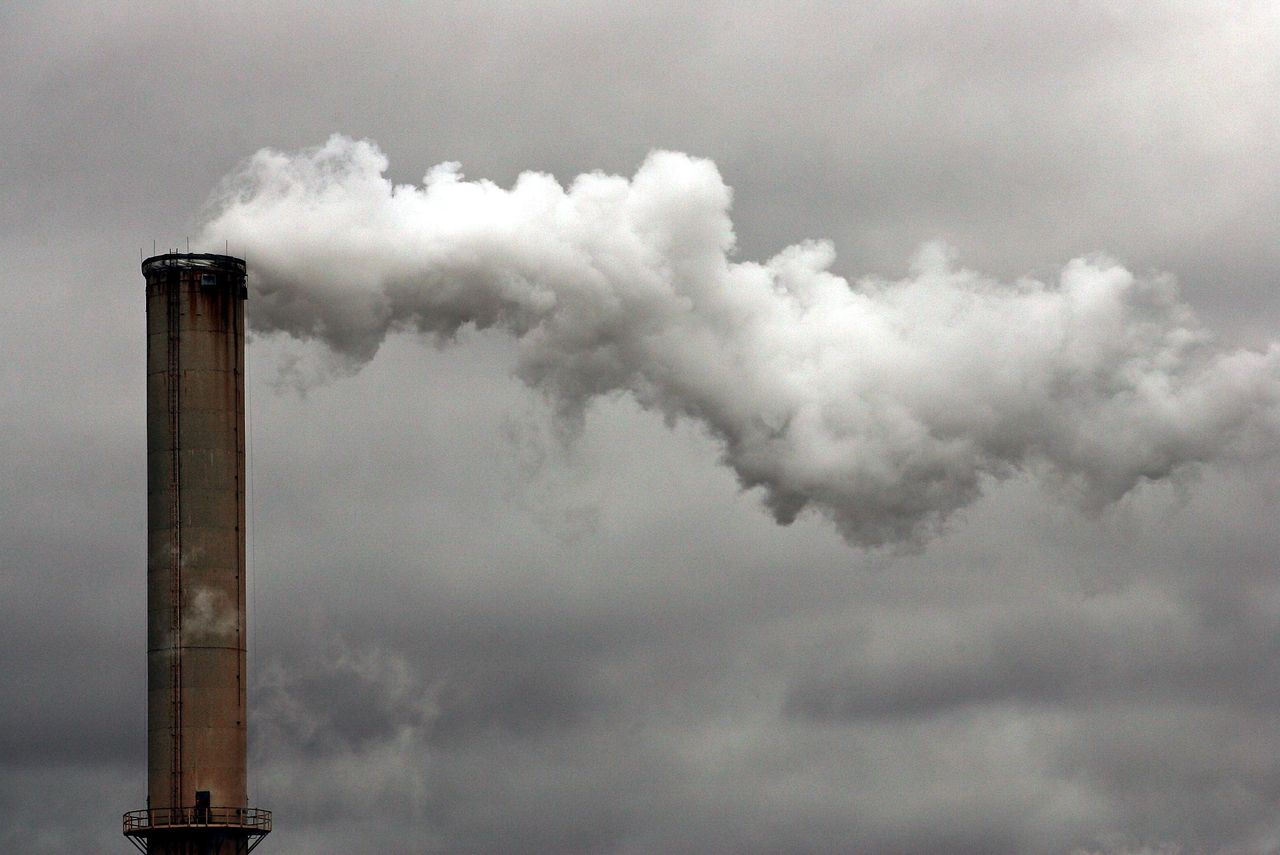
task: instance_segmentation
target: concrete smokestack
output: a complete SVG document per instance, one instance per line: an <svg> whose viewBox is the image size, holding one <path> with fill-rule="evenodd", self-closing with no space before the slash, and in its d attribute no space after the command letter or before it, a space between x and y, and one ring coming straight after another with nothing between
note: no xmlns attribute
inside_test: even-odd
<svg viewBox="0 0 1280 855"><path fill-rule="evenodd" d="M270 812L248 807L247 783L244 337L245 261L226 255L175 253L151 257L142 264L147 296L148 557L148 806L124 816L124 833L141 851L163 855L238 855L251 851L271 828Z"/></svg>

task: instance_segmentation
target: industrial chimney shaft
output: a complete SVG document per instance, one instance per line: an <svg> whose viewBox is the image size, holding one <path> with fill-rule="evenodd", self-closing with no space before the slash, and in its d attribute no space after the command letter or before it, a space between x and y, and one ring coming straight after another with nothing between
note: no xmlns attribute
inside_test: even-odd
<svg viewBox="0 0 1280 855"><path fill-rule="evenodd" d="M248 807L247 758L244 339L245 262L229 255L174 253L148 258L142 265L147 294L148 628L148 808L124 814L124 833L140 850L157 855L245 855L271 830L271 812Z"/></svg>

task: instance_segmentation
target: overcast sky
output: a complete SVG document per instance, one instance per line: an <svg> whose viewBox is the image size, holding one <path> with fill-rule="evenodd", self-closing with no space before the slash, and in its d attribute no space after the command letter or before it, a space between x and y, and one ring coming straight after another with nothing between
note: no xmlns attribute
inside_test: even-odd
<svg viewBox="0 0 1280 855"><path fill-rule="evenodd" d="M547 393L518 371L526 352L506 331L462 326L452 344L393 331L362 367L316 380L326 343L261 333L251 339L251 801L276 813L263 854L444 853L1055 855L1259 855L1280 852L1280 446L1263 430L1250 445L1143 480L1112 502L1081 501L1068 480L1034 464L987 471L940 527L902 547L864 548L819 508L779 526L760 488L743 490L723 431L682 413L672 423L627 389L590 399L581 432L566 443ZM1168 274L1220 354L1267 350L1280 323L1280 10L1268 2L534 3L310 3L106 4L32 2L0 4L0 850L17 853L128 852L119 814L145 805L145 519L144 304L138 249L181 247L211 217L210 194L261 147L297 152L341 134L378 143L394 182L417 183L441 161L506 188L529 169L567 181L594 169L631 178L656 148L709 158L732 189L733 260L762 262L803 239L830 239L834 272L853 283L907 278L922 244L943 241L958 265L1006 286L1029 274L1053 289L1072 258L1110 258L1147 282ZM963 381L964 357L938 370Z"/></svg>

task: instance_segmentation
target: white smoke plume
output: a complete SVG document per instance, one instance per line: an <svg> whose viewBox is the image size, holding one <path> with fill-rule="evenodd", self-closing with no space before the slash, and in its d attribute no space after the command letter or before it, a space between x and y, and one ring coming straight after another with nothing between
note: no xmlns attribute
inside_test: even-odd
<svg viewBox="0 0 1280 855"><path fill-rule="evenodd" d="M319 148L292 154L263 149L227 180L203 232L204 245L242 247L250 258L253 328L319 339L355 364L371 359L388 333L406 329L449 339L463 326L504 329L518 340L517 376L552 399L561 416L578 418L593 397L624 392L669 419L694 418L714 435L744 488L760 487L775 520L786 525L807 507L827 515L851 544L873 546L917 541L978 496L986 481L1029 470L1067 484L1086 505L1104 506L1141 484L1223 456L1269 451L1276 441L1280 395L1280 346L1262 352L1217 347L1165 277L1138 277L1104 257L1074 259L1051 281L1000 282L954 266L944 247L926 246L904 280L846 279L832 273L833 247L821 240L792 246L765 262L735 261L730 192L712 162L673 152L652 152L632 178L590 172L562 187L549 175L527 171L509 188L462 178L457 163L435 166L420 185L394 185L384 176L388 160L373 143L335 136Z"/></svg>

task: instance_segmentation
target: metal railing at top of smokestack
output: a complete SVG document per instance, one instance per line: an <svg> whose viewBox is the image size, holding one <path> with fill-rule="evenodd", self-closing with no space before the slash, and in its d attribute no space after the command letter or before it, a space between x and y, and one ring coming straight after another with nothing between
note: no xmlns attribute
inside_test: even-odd
<svg viewBox="0 0 1280 855"><path fill-rule="evenodd" d="M123 834L130 835L144 834L155 830L210 827L215 828L243 829L253 834L267 834L271 829L272 815L270 810L244 807L193 806L187 807L134 810L123 814Z"/></svg>
<svg viewBox="0 0 1280 855"><path fill-rule="evenodd" d="M244 275L246 271L246 263L242 258L226 255L199 253L167 253L150 257L141 262L144 275L149 269L173 267L183 269L233 269Z"/></svg>

